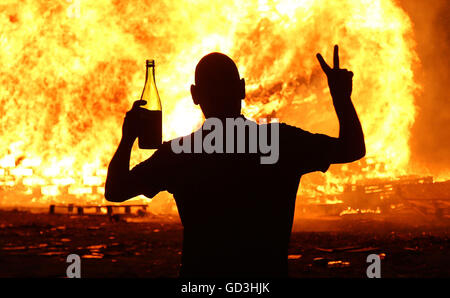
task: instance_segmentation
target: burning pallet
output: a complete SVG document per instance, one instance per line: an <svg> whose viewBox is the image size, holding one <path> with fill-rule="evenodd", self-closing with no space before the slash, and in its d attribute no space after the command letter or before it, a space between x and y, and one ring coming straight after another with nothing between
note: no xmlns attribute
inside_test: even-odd
<svg viewBox="0 0 450 298"><path fill-rule="evenodd" d="M325 215L365 214L369 213L374 214L387 214L395 212L405 211L417 213L424 216L435 216L439 218L450 216L450 181L440 182L434 182L432 177L405 177L393 180L380 180L366 181L362 183L345 185L343 193L336 195L324 195L319 198L315 198L316 203L311 204L299 203L299 211L304 214L311 213Z"/></svg>
<svg viewBox="0 0 450 298"><path fill-rule="evenodd" d="M128 215L132 214L132 208L140 208L138 213L145 213L148 205L142 204L138 204L116 205L74 205L76 204L61 205L51 204L49 207L49 214L56 214L56 208L60 208L67 209L67 213L73 214L76 209L76 214L80 215L84 215L86 209L93 209L95 210L94 214L100 215L105 214L111 216L116 213L113 211L124 207L124 214ZM102 211L106 209L106 212Z"/></svg>

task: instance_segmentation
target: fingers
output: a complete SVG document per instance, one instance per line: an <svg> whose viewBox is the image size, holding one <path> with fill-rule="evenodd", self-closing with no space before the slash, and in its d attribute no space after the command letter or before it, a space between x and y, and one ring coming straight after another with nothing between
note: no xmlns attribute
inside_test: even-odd
<svg viewBox="0 0 450 298"><path fill-rule="evenodd" d="M338 69L340 70L336 70L338 74L339 72L341 75L349 77L351 79L352 79L354 74L353 72L346 69Z"/></svg>
<svg viewBox="0 0 450 298"><path fill-rule="evenodd" d="M139 101L135 101L133 104L132 110L133 109L139 108L138 107L146 104L147 102L144 100L137 100Z"/></svg>
<svg viewBox="0 0 450 298"><path fill-rule="evenodd" d="M327 74L329 73L331 69L328 65L323 58L321 54L318 53L316 56L323 71Z"/></svg>
<svg viewBox="0 0 450 298"><path fill-rule="evenodd" d="M138 100L134 102L132 107L126 114L126 116L131 116L129 115L134 114L141 108L139 107L148 103L144 100Z"/></svg>
<svg viewBox="0 0 450 298"><path fill-rule="evenodd" d="M333 69L339 69L339 50L338 45L336 45L334 46L333 63ZM322 54L317 54L316 56L324 72L327 74L330 72L331 68L325 61L321 55Z"/></svg>
<svg viewBox="0 0 450 298"><path fill-rule="evenodd" d="M339 50L338 45L336 45L334 46L333 63L333 68L335 69L339 69Z"/></svg>
<svg viewBox="0 0 450 298"><path fill-rule="evenodd" d="M321 54L318 53L316 56L320 64L322 69L327 75L328 76L335 74L340 73L348 75L351 78L349 79L353 78L353 72L349 71L346 69L340 69L339 53L339 49L338 45L334 45L333 62L333 68L330 68L330 67L325 61Z"/></svg>

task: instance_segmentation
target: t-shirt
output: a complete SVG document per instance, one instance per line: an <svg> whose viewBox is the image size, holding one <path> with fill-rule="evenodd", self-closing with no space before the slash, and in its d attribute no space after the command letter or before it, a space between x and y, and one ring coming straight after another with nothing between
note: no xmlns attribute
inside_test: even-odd
<svg viewBox="0 0 450 298"><path fill-rule="evenodd" d="M320 134L314 134L286 124L279 123L279 149L278 162L271 164L261 164L261 153L174 153L172 145L177 139L166 142L147 160L139 164L131 170L133 185L142 194L150 198L162 191L167 191L173 194L184 230L181 276L196 277L214 277L231 276L254 277L287 276L287 252L294 214L296 196L301 176L312 171L326 171L330 165L329 150L332 137ZM270 132L273 124L260 124L264 126ZM183 138L193 137L199 130ZM244 137L248 141L249 135Z"/></svg>

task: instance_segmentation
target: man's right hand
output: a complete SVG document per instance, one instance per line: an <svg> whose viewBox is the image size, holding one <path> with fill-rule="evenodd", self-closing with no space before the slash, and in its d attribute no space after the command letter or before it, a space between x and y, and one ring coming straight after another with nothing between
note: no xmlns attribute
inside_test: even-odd
<svg viewBox="0 0 450 298"><path fill-rule="evenodd" d="M140 110L144 110L140 106L145 105L147 101L139 100L134 102L131 110L126 113L122 128L122 138L116 151L108 167L108 172L105 185L105 197L108 201L115 202L122 202L131 198L139 194L137 189L133 188L133 183L130 182L130 172L129 167L132 148L134 142L138 136L139 127L141 123L140 120Z"/></svg>
<svg viewBox="0 0 450 298"><path fill-rule="evenodd" d="M122 128L122 138L133 143L138 136L139 127L140 123L140 110L144 110L139 106L142 106L148 103L144 100L139 100L134 102L131 110L127 112L125 117L124 120Z"/></svg>

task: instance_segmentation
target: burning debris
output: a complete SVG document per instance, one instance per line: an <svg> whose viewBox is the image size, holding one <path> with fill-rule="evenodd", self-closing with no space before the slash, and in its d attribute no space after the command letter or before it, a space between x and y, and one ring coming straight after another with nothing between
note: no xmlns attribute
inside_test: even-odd
<svg viewBox="0 0 450 298"><path fill-rule="evenodd" d="M192 82L194 63L207 53L217 51L226 53L235 58L247 83L247 95L243 113L250 118L276 117L283 121L312 131L337 133L328 95L313 53L329 54L329 44L336 41L354 46L343 47L342 57L355 74L354 97L365 133L367 150L372 157L366 160L367 165L349 171L354 179L405 175L409 159L409 129L415 118L414 92L420 88L414 78L414 70L419 61L415 52L411 21L395 1L374 1L369 5L360 1L342 1L334 3L327 1L249 1L243 10L241 1L195 6L156 0L149 6L128 1L81 3L74 9L75 3L64 2L52 3L43 0L17 4L13 0L1 4L5 18L0 19L2 28L0 61L3 66L0 75L4 87L0 97L2 111L1 126L4 130L0 152L0 205L17 204L28 205L79 202L102 204L106 166L118 140L122 115L139 96L142 85L142 62L151 57L159 61L157 83L164 109L164 140L190 133L202 121L201 112L191 102L188 85ZM318 185L325 185L324 193L334 193L329 184L342 185L353 182L338 174L341 170L328 175ZM134 152L132 165L147 157L148 153ZM26 98L28 105L16 104ZM163 18L158 17L161 11L167 12Z"/></svg>
<svg viewBox="0 0 450 298"><path fill-rule="evenodd" d="M378 214L389 215L407 212L417 214L425 217L446 218L450 218L450 181L440 182L434 182L432 177L404 177L395 179L380 179L366 180L357 184L349 184L344 187L344 191L340 194L319 196L314 198L302 197L298 198L297 207L301 214L345 215L370 214Z"/></svg>
<svg viewBox="0 0 450 298"><path fill-rule="evenodd" d="M135 209L140 208L133 213L141 216L145 216L148 205L142 204L131 204L109 205L76 205L72 204L64 205L55 205L51 204L49 208L49 214L56 214L56 208L60 209L62 213L67 214L73 214L75 209L78 215L84 215L86 210L95 210L94 213L90 212L89 214L93 214L100 215L105 214L109 216L116 214L118 209L123 209L124 212L121 214L132 215L132 208Z"/></svg>

